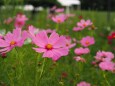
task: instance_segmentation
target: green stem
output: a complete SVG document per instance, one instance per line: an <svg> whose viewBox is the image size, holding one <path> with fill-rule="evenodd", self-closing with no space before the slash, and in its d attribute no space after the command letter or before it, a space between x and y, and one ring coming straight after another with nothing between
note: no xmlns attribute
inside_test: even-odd
<svg viewBox="0 0 115 86"><path fill-rule="evenodd" d="M35 59L35 75L34 86L38 86L37 83L38 85L37 79L38 81L38 74L37 76L38 72L38 63L40 56L40 54L38 54L38 55Z"/></svg>
<svg viewBox="0 0 115 86"><path fill-rule="evenodd" d="M20 81L21 82L18 82L23 84L23 86L25 85L22 83L22 79L24 83L24 74L23 67L23 63L22 59L19 55L18 51L15 47L16 54L17 56L16 57L19 61L19 73L20 77L19 75L18 77Z"/></svg>
<svg viewBox="0 0 115 86"><path fill-rule="evenodd" d="M45 65L46 59L47 58L44 58L43 63L41 70L41 71L39 78L39 82L43 74Z"/></svg>
<svg viewBox="0 0 115 86"><path fill-rule="evenodd" d="M11 76L10 78L10 74L7 72L8 77L10 81L10 86L14 86L13 80Z"/></svg>
<svg viewBox="0 0 115 86"><path fill-rule="evenodd" d="M56 27L56 31L58 31L59 25L57 22Z"/></svg>
<svg viewBox="0 0 115 86"><path fill-rule="evenodd" d="M107 79L105 72L103 70L103 76L108 86L111 86L108 80Z"/></svg>

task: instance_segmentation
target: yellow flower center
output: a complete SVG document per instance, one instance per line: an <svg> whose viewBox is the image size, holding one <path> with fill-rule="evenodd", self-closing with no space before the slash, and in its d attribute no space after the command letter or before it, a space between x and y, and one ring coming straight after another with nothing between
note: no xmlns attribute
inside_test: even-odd
<svg viewBox="0 0 115 86"><path fill-rule="evenodd" d="M17 43L15 41L11 41L10 44L11 45L15 45Z"/></svg>
<svg viewBox="0 0 115 86"><path fill-rule="evenodd" d="M69 46L69 44L66 44L66 46Z"/></svg>
<svg viewBox="0 0 115 86"><path fill-rule="evenodd" d="M88 41L86 41L86 44L89 45L91 43Z"/></svg>
<svg viewBox="0 0 115 86"><path fill-rule="evenodd" d="M59 18L57 20L59 24L61 21L61 19Z"/></svg>
<svg viewBox="0 0 115 86"><path fill-rule="evenodd" d="M83 26L86 27L86 24L84 22Z"/></svg>
<svg viewBox="0 0 115 86"><path fill-rule="evenodd" d="M50 50L54 47L50 44L47 44L46 47L47 50Z"/></svg>

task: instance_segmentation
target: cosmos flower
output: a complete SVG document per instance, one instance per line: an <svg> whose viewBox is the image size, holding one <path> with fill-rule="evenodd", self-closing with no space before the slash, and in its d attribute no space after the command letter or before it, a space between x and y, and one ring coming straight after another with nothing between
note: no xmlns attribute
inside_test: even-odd
<svg viewBox="0 0 115 86"><path fill-rule="evenodd" d="M0 53L4 53L8 52L14 48L15 47L21 47L24 43L24 42L27 37L27 32L25 31L21 31L21 28L17 28L13 30L13 33L10 32L5 35L1 40L0 38Z"/></svg>
<svg viewBox="0 0 115 86"><path fill-rule="evenodd" d="M47 28L46 33L51 33L56 31L54 30L48 29Z"/></svg>
<svg viewBox="0 0 115 86"><path fill-rule="evenodd" d="M88 54L90 52L89 48L85 48L79 47L81 48L77 48L74 50L75 54L79 55Z"/></svg>
<svg viewBox="0 0 115 86"><path fill-rule="evenodd" d="M115 70L115 63L114 63L110 61L103 61L105 62L100 62L99 66L102 70L113 71Z"/></svg>
<svg viewBox="0 0 115 86"><path fill-rule="evenodd" d="M90 83L84 82L86 81L83 81L78 84L75 86L91 86Z"/></svg>
<svg viewBox="0 0 115 86"><path fill-rule="evenodd" d="M97 52L95 57L96 61L100 62L103 61L112 61L110 60L114 59L114 54L111 52L101 51L99 51Z"/></svg>
<svg viewBox="0 0 115 86"><path fill-rule="evenodd" d="M87 36L83 38L82 38L80 42L82 46L87 47L94 44L95 42L94 37Z"/></svg>
<svg viewBox="0 0 115 86"><path fill-rule="evenodd" d="M67 16L63 14L58 15L54 16L53 15L52 20L56 23L62 23L66 20Z"/></svg>
<svg viewBox="0 0 115 86"><path fill-rule="evenodd" d="M111 35L112 39L115 39L115 33L114 31Z"/></svg>
<svg viewBox="0 0 115 86"><path fill-rule="evenodd" d="M22 28L25 24L25 22L29 19L23 14L18 14L15 19L15 25L14 23L15 28Z"/></svg>
<svg viewBox="0 0 115 86"><path fill-rule="evenodd" d="M64 8L58 8L54 10L56 11L54 12L59 13L64 12Z"/></svg>
<svg viewBox="0 0 115 86"><path fill-rule="evenodd" d="M13 20L13 18L9 17L9 18L4 20L4 24L8 24L6 25L10 24Z"/></svg>
<svg viewBox="0 0 115 86"><path fill-rule="evenodd" d="M86 20L86 22L83 18L81 21L77 23L77 26L80 27L85 28L93 24L90 20Z"/></svg>
<svg viewBox="0 0 115 86"><path fill-rule="evenodd" d="M85 28L81 27L75 27L74 26L73 31L81 31Z"/></svg>
<svg viewBox="0 0 115 86"><path fill-rule="evenodd" d="M52 58L52 60L56 61L57 60L62 56L64 56L68 55L68 51L70 50L66 47L65 48L66 42L66 40L64 36L60 36L55 32L51 33L51 34L49 37L48 34L47 35L46 31L40 31L39 33L32 37L32 41L39 47L37 48L33 48L36 52L40 53L44 53L43 56L44 57Z"/></svg>
<svg viewBox="0 0 115 86"><path fill-rule="evenodd" d="M73 48L76 44L77 43L72 43L72 38L69 36L65 36L66 40L66 47L71 48Z"/></svg>
<svg viewBox="0 0 115 86"><path fill-rule="evenodd" d="M77 56L73 58L78 62L86 62L86 60L80 56Z"/></svg>

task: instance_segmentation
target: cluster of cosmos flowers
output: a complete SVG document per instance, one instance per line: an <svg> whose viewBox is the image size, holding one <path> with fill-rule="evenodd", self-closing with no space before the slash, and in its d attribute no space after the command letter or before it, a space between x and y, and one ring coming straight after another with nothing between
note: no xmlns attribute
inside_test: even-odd
<svg viewBox="0 0 115 86"><path fill-rule="evenodd" d="M31 25L25 30L22 29L28 19L24 14L18 14L14 19L10 18L4 21L4 23L9 24L14 20L14 24L15 28L12 32L9 32L5 35L1 35L0 33L0 54L2 55L7 53L11 51L13 48L18 47L22 47L27 39L30 38L31 40L31 44L37 45L31 49L35 50L38 53L43 53L42 57L45 58L50 58L54 61L60 60L59 59L63 56L67 56L69 53L70 49L74 47L78 44L80 44L80 47L75 48L74 53L77 55L73 58L78 62L86 62L85 58L83 56L90 53L91 51L89 47L95 44L95 40L94 37L90 36L86 36L82 38L80 39L82 40L76 40L74 37L74 39L69 36L63 35L58 34L55 30L47 29L49 30L40 30L38 31L35 27ZM113 62L114 58L114 54L113 53L108 51L109 52L103 51L98 51L96 55L95 57L94 55L95 61L91 64L98 65L100 69L104 70L111 71L113 72L115 69L115 63ZM92 20L87 20L81 19L76 25L73 29L73 31L81 31L88 27L92 26L94 24L90 21ZM60 24L66 21L70 16L69 16L65 14L59 14L52 16L51 19L54 22L58 24ZM88 83L84 81L81 82L76 85L79 86L91 86L90 83ZM64 11L64 9L62 8L59 9L55 7L50 10L55 10L55 12L59 13ZM115 38L115 33L112 34L112 35L108 37L110 41Z"/></svg>

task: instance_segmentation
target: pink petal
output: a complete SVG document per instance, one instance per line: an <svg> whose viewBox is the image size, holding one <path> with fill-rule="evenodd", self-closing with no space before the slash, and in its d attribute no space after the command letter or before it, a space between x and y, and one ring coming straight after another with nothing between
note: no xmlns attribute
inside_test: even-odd
<svg viewBox="0 0 115 86"><path fill-rule="evenodd" d="M58 48L62 47L66 45L66 38L64 36L60 36L60 37L57 42L53 45L54 48Z"/></svg>
<svg viewBox="0 0 115 86"><path fill-rule="evenodd" d="M48 57L49 58L53 57L53 55L52 50L48 50L50 51L46 51L43 55L43 57Z"/></svg>
<svg viewBox="0 0 115 86"><path fill-rule="evenodd" d="M55 32L54 32L50 35L49 39L49 43L53 44L59 39L59 35Z"/></svg>
<svg viewBox="0 0 115 86"><path fill-rule="evenodd" d="M41 31L37 34L36 35L36 39L33 40L37 45L41 47L45 47L46 45L47 43L48 45L48 37L46 32L45 31Z"/></svg>
<svg viewBox="0 0 115 86"><path fill-rule="evenodd" d="M6 47L10 45L2 39L0 39L0 47Z"/></svg>

